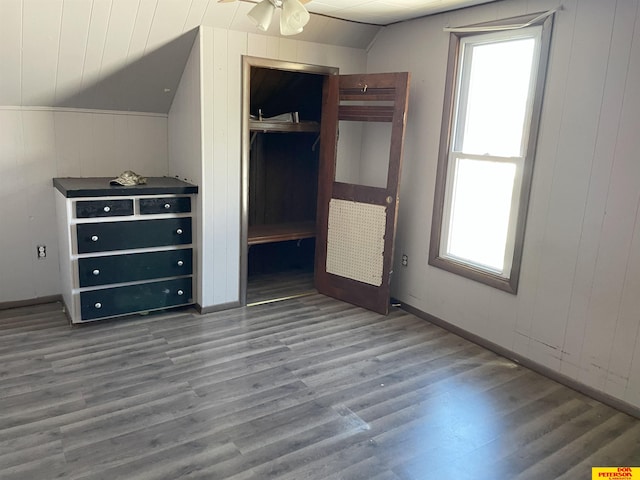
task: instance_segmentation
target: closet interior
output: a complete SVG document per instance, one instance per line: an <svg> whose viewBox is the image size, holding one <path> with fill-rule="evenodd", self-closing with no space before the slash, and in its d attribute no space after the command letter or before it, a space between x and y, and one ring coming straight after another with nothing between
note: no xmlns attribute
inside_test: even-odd
<svg viewBox="0 0 640 480"><path fill-rule="evenodd" d="M325 75L321 74L254 66L250 66L248 141L249 142L247 210L247 304L271 300L303 293L313 288L319 158L320 123L322 103L322 88Z"/></svg>

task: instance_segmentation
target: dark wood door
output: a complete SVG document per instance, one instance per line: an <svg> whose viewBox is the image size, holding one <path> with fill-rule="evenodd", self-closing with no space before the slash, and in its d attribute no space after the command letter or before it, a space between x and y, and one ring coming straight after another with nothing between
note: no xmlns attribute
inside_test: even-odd
<svg viewBox="0 0 640 480"><path fill-rule="evenodd" d="M400 178L409 84L409 73L394 73L328 76L324 87L321 129L315 282L319 292L366 308L384 314L388 313L398 201L398 190Z"/></svg>

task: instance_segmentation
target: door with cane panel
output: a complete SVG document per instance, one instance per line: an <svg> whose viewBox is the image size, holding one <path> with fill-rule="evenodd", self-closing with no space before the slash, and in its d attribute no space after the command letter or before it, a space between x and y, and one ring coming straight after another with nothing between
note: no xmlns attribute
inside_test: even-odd
<svg viewBox="0 0 640 480"><path fill-rule="evenodd" d="M328 76L324 84L322 110L315 269L315 285L319 292L383 314L388 314L398 202L398 193L401 169L409 83L409 73L393 73Z"/></svg>

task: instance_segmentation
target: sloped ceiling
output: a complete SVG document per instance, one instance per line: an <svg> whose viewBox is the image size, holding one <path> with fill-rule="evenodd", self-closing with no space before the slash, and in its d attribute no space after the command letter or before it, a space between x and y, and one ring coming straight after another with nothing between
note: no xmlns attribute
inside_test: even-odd
<svg viewBox="0 0 640 480"><path fill-rule="evenodd" d="M192 45L197 27L203 25L240 31L257 32L246 14L254 5L249 2L220 3L216 0L0 0L0 106L30 106L65 107L167 113ZM364 49L382 27L324 16L331 14L348 18L365 18L367 3L371 12L385 2L394 5L418 0L348 1L319 0L308 4L310 11L318 10L304 30L295 39ZM473 2L482 3L490 0L438 0L434 3L458 3L461 7ZM267 34L279 35L276 21ZM411 10L403 8L404 15Z"/></svg>
<svg viewBox="0 0 640 480"><path fill-rule="evenodd" d="M167 113L190 51L197 26L204 25L242 31L257 32L246 14L253 5L245 2L219 3L215 0L0 0L0 106L43 106ZM353 23L317 16L297 39L359 47L367 46L380 27Z"/></svg>

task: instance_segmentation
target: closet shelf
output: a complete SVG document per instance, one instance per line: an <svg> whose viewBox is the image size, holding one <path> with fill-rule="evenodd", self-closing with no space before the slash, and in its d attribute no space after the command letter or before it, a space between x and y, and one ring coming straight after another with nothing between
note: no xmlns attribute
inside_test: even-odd
<svg viewBox="0 0 640 480"><path fill-rule="evenodd" d="M249 120L249 129L254 132L320 132L320 126L318 122L312 121L302 121L297 123L289 122L282 122L263 120Z"/></svg>
<svg viewBox="0 0 640 480"><path fill-rule="evenodd" d="M310 238L316 237L316 226L315 221L308 221L306 222L300 222L276 224L254 225L248 227L248 245L253 245Z"/></svg>

